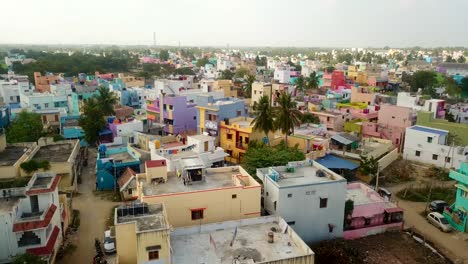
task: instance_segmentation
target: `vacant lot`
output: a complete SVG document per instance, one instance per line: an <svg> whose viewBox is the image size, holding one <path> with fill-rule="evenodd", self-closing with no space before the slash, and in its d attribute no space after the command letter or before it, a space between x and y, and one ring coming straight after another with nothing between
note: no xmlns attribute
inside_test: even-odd
<svg viewBox="0 0 468 264"><path fill-rule="evenodd" d="M425 264L447 264L452 262L440 256L416 241L407 234L399 232L392 232L350 241L336 240L324 242L317 245L310 246L316 254L316 263L325 263L329 264L340 263L360 263L385 264L389 263L414 264L424 263Z"/></svg>

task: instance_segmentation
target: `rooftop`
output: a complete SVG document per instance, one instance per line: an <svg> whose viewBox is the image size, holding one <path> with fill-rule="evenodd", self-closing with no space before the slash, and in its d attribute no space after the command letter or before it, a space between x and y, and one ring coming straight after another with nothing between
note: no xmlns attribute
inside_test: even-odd
<svg viewBox="0 0 468 264"><path fill-rule="evenodd" d="M414 127L410 127L410 129L416 130L418 131L430 133L437 134L440 136L444 136L448 134L448 131L444 130L441 130L428 127L420 126L412 126Z"/></svg>
<svg viewBox="0 0 468 264"><path fill-rule="evenodd" d="M206 141L215 141L216 138L215 137L201 134L200 135L196 135L190 136L189 137L197 140L205 142Z"/></svg>
<svg viewBox="0 0 468 264"><path fill-rule="evenodd" d="M36 152L32 158L33 159L38 161L42 161L47 160L50 162L66 162L69 158L73 150L73 145L69 143L63 143L61 144L55 144L43 146L40 146L39 150Z"/></svg>
<svg viewBox="0 0 468 264"><path fill-rule="evenodd" d="M238 186L233 179L233 175L243 174L240 169L240 166L232 166L234 167L210 168L205 170L205 176L201 182L197 182L186 185L184 185L183 180L175 176L169 176L166 182L162 184L155 185L147 183L143 185L143 192L145 196L159 195L171 193L179 193L213 189L231 187Z"/></svg>
<svg viewBox="0 0 468 264"><path fill-rule="evenodd" d="M263 263L305 256L311 256L313 259L313 253L295 233L291 233L289 228L282 218L274 216L246 219L239 221L230 221L199 226L175 229L171 235L171 246L174 250L173 255L173 262L182 264L189 263L199 264L201 263L208 264L255 263ZM268 233L273 232L274 240L273 244L268 242ZM238 234L234 235L236 229Z"/></svg>
<svg viewBox="0 0 468 264"><path fill-rule="evenodd" d="M397 205L389 201L387 201L377 193L377 192L367 185L359 182L354 182L347 185L347 195L346 199L353 200L355 208L352 215L354 217L358 217L362 216L366 217L371 216L374 214L383 213L383 211L392 208L393 211L400 210L402 211Z"/></svg>
<svg viewBox="0 0 468 264"><path fill-rule="evenodd" d="M7 146L5 150L1 152L0 153L0 166L11 166L18 161L19 158L24 154L26 147Z"/></svg>
<svg viewBox="0 0 468 264"><path fill-rule="evenodd" d="M345 179L316 162L311 160L307 160L305 161L291 162L286 166L273 167L267 168L257 169L257 175L259 171L263 176L267 176L273 181L280 187L289 187L303 185L308 185L332 182L335 181L346 181Z"/></svg>
<svg viewBox="0 0 468 264"><path fill-rule="evenodd" d="M18 204L21 198L25 198L26 196L21 197L19 196L14 196L16 197L4 198L0 198L0 212L12 212L15 205L16 206Z"/></svg>
<svg viewBox="0 0 468 264"><path fill-rule="evenodd" d="M164 208L162 204L133 203L133 204L127 206L123 205L115 209L115 225L124 224L132 222L135 222L136 226L136 233L141 232L165 229L169 228L165 215Z"/></svg>

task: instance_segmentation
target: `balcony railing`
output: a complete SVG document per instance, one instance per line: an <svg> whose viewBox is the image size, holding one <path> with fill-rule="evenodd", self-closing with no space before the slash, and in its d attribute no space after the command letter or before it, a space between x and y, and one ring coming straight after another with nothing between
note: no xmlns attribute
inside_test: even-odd
<svg viewBox="0 0 468 264"><path fill-rule="evenodd" d="M248 144L247 143L237 142L236 144L236 148L242 149L244 150L248 148Z"/></svg>

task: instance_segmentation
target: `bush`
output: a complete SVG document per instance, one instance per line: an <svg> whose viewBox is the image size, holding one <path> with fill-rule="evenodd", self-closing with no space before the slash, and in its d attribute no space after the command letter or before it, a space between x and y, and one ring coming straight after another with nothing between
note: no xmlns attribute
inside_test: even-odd
<svg viewBox="0 0 468 264"><path fill-rule="evenodd" d="M40 169L42 169L46 171L50 169L51 167L50 162L46 160L38 162L39 161L34 160L31 160L21 163L20 167L27 173L30 174Z"/></svg>
<svg viewBox="0 0 468 264"><path fill-rule="evenodd" d="M433 167L430 168L427 173L427 177L433 178L440 181L449 181L453 180L449 177L449 170L433 166Z"/></svg>
<svg viewBox="0 0 468 264"><path fill-rule="evenodd" d="M410 201L415 202L424 202L435 200L443 200L451 204L455 199L455 191L452 187L438 186L433 186L432 188L428 185L422 187L417 187L415 188L411 186L404 189L400 191L396 194L399 198ZM429 198L429 193L431 194Z"/></svg>

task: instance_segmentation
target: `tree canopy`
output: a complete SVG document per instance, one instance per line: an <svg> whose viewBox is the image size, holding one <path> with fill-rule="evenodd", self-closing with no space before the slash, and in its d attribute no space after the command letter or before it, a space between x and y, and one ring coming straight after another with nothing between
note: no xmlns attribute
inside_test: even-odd
<svg viewBox="0 0 468 264"><path fill-rule="evenodd" d="M222 71L220 76L219 79L222 80L232 80L234 76L234 73L228 69L225 69L227 70Z"/></svg>
<svg viewBox="0 0 468 264"><path fill-rule="evenodd" d="M43 126L40 115L36 113L30 112L23 110L18 115L11 123L7 129L6 133L7 141L11 143L22 142L34 142L38 140L43 134Z"/></svg>
<svg viewBox="0 0 468 264"><path fill-rule="evenodd" d="M238 78L246 78L244 77L250 73L248 69L244 67L241 67L237 69L235 73L235 77Z"/></svg>
<svg viewBox="0 0 468 264"><path fill-rule="evenodd" d="M252 122L254 130L261 131L266 135L264 136L268 136L268 133L274 130L274 123L273 114L269 98L265 95L261 97L260 98L258 103L254 104L254 107L255 117Z"/></svg>
<svg viewBox="0 0 468 264"><path fill-rule="evenodd" d="M93 97L87 100L84 105L83 109L83 113L80 117L79 124L85 132L85 140L90 144L94 144L97 140L99 136L100 131L105 128L106 124L105 116L99 104L97 99Z"/></svg>
<svg viewBox="0 0 468 264"><path fill-rule="evenodd" d="M278 107L275 108L275 128L281 131L286 137L286 143L287 141L287 136L292 133L294 133L294 128L301 124L301 120L302 114L296 107L296 102L292 98L290 94L286 92L282 92L277 100Z"/></svg>
<svg viewBox="0 0 468 264"><path fill-rule="evenodd" d="M198 58L196 66L199 67L204 67L205 65L210 63L208 58L206 57L204 57L199 59Z"/></svg>
<svg viewBox="0 0 468 264"><path fill-rule="evenodd" d="M289 161L300 161L305 159L305 154L299 150L297 146L293 147L288 147L284 141L277 145L273 147L265 145L263 142L251 141L247 150L243 158L242 163L243 168L251 175L256 175L256 169L261 168L273 166L282 166L286 165Z"/></svg>
<svg viewBox="0 0 468 264"><path fill-rule="evenodd" d="M117 104L118 100L117 96L112 92L108 89L101 85L98 89L98 95L96 96L95 97L97 101L98 106L100 107L103 114L106 115L113 115L114 113L114 106Z"/></svg>
<svg viewBox="0 0 468 264"><path fill-rule="evenodd" d="M159 58L163 61L168 61L169 59L169 54L168 50L160 50L159 54Z"/></svg>
<svg viewBox="0 0 468 264"><path fill-rule="evenodd" d="M15 257L13 260L12 264L46 264L47 262L40 257L38 256L26 253Z"/></svg>
<svg viewBox="0 0 468 264"><path fill-rule="evenodd" d="M422 88L424 93L424 90L428 90L432 88L437 84L436 73L431 71L418 71L412 75L410 80L411 90L414 92L418 91L419 88Z"/></svg>

